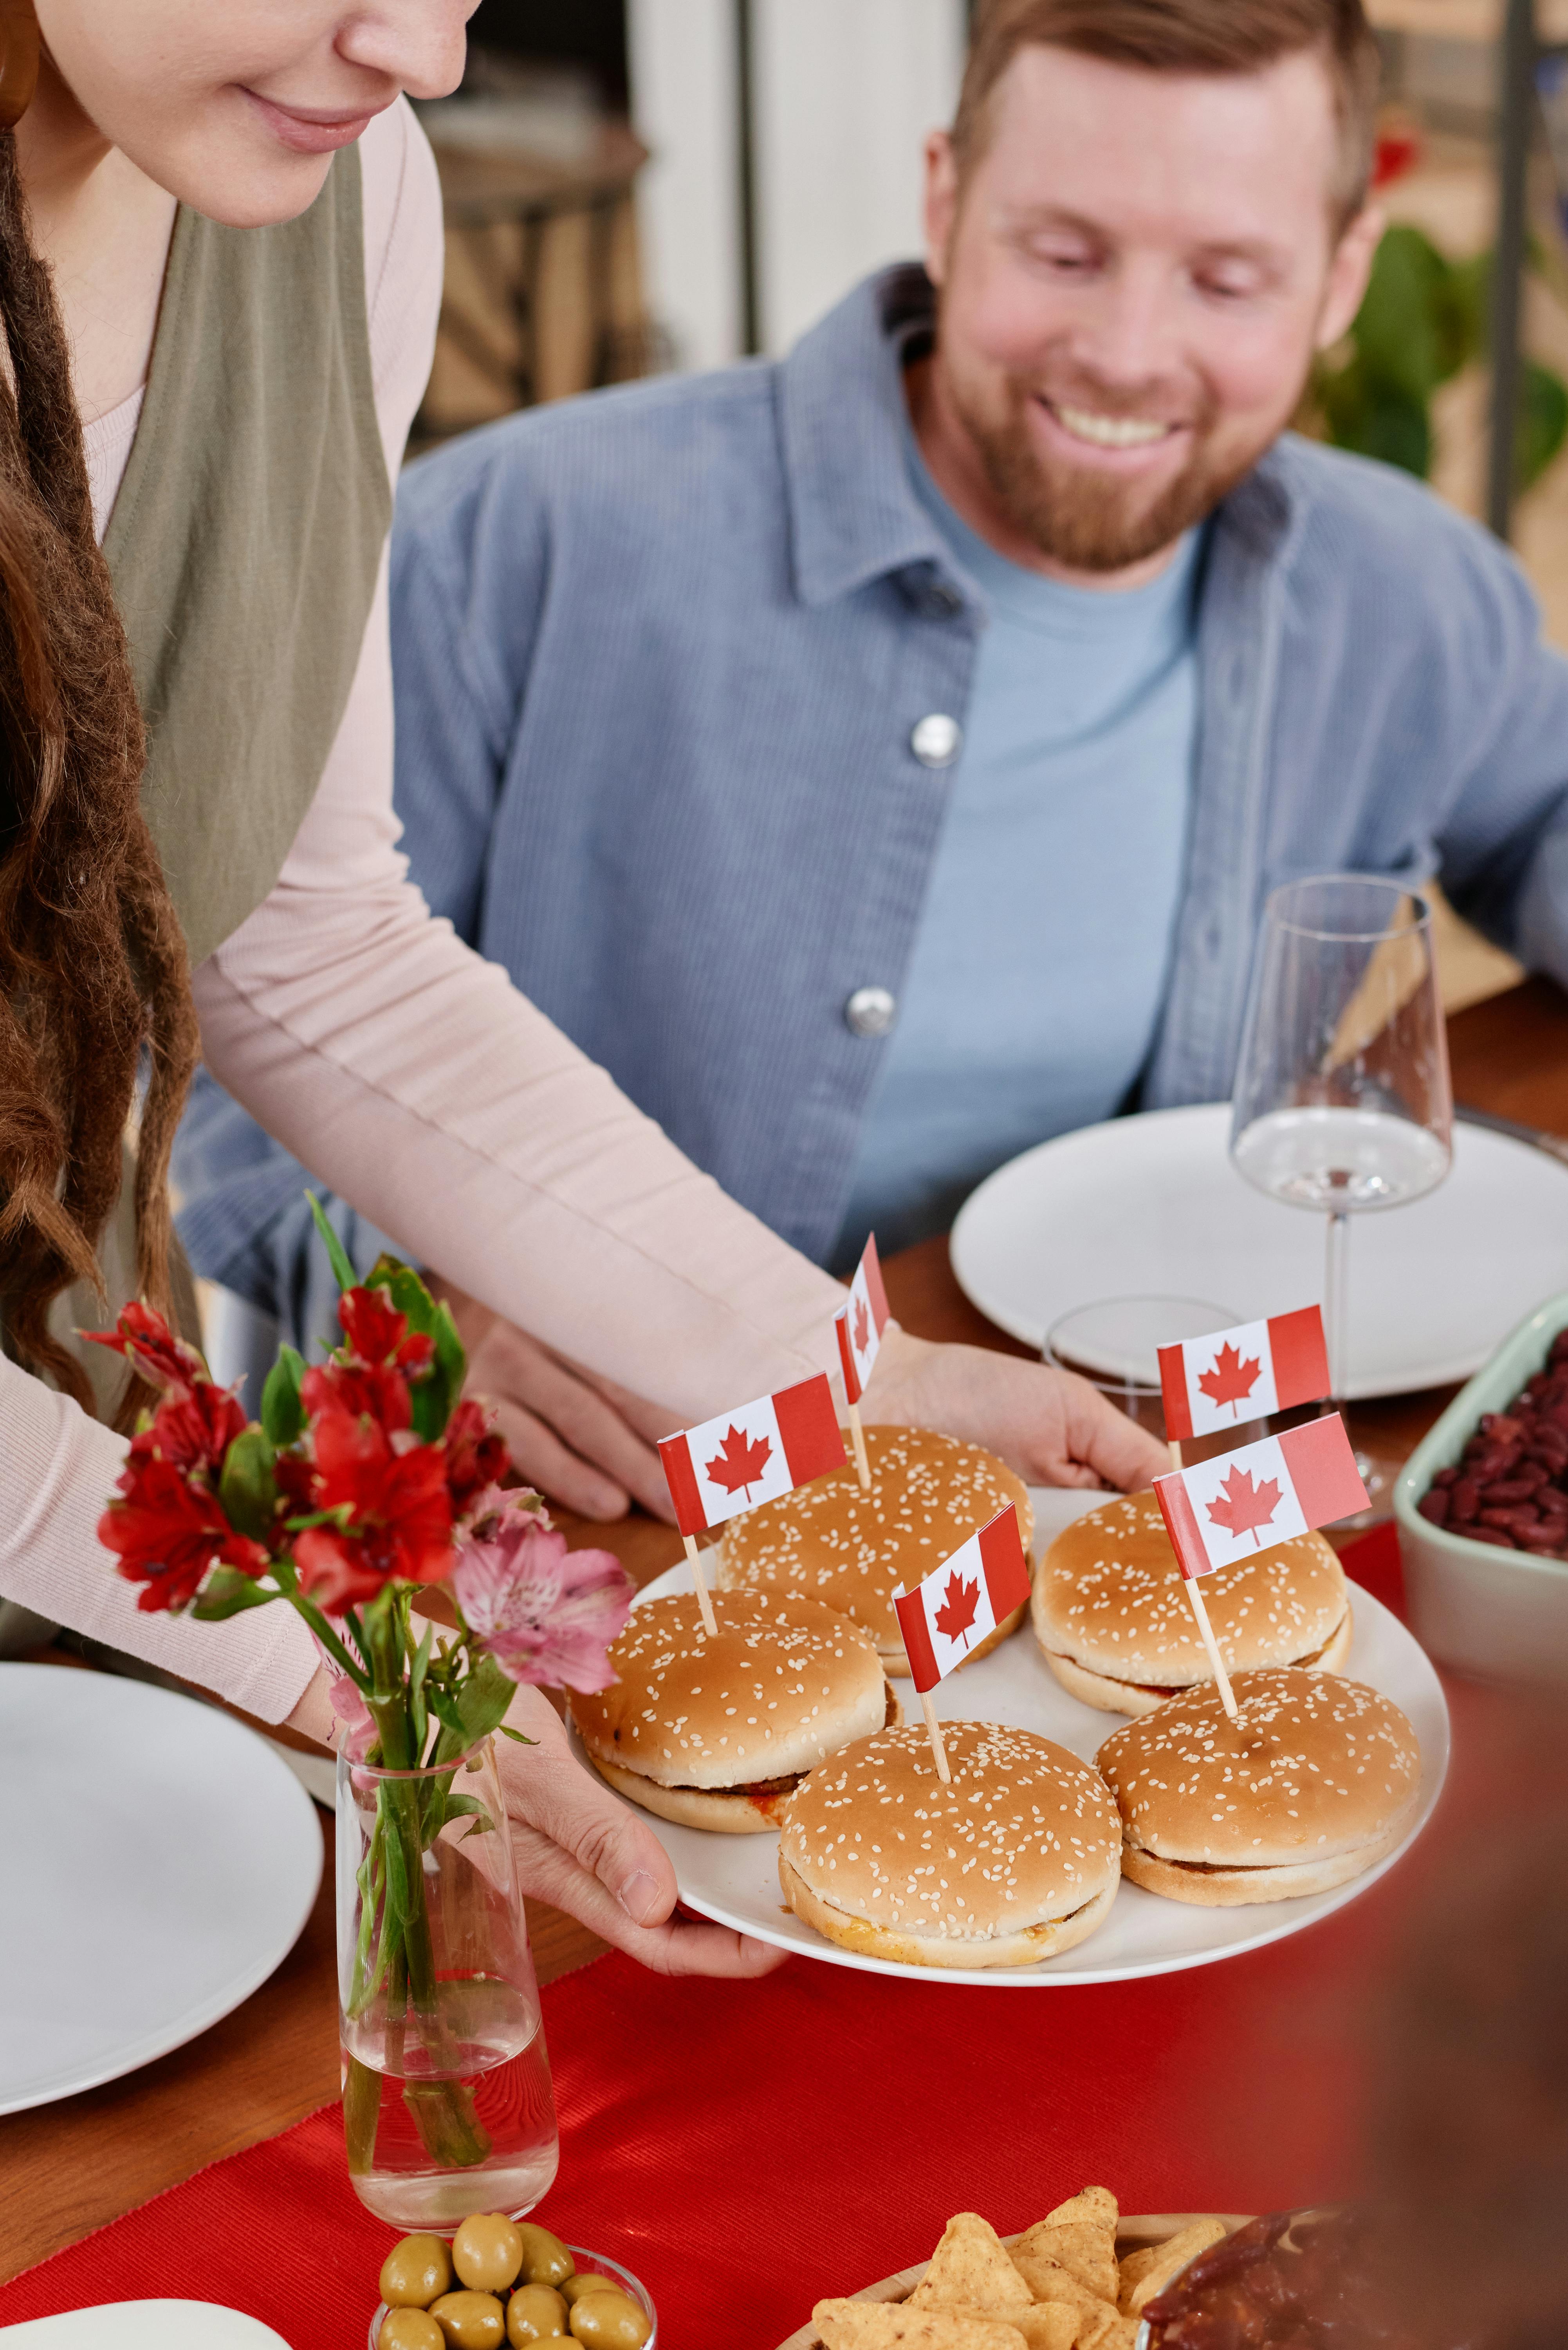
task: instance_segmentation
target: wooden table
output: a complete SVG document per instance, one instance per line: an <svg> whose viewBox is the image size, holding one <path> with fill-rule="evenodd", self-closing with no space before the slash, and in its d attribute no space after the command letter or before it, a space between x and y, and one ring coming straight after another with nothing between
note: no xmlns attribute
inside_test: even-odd
<svg viewBox="0 0 1568 2350"><path fill-rule="evenodd" d="M210 2163L277 2133L338 2093L331 1856L306 1929L286 1960L240 2010L186 2046L122 2080L0 2122L0 2280L15 2274ZM1568 999L1548 982L1534 980L1459 1015L1449 1024L1455 1088L1460 1101L1568 1138ZM918 1335L1028 1353L977 1314L957 1287L941 1239L894 1257L885 1268L889 1300L898 1317ZM607 1529L558 1513L572 1539L614 1548L640 1586L680 1556L680 1537L641 1513ZM540 1978L547 1981L596 1956L602 1945L575 1920L531 1903L530 1926ZM1452 1391L1445 1388L1376 1405L1356 1415L1358 1429L1390 1450L1414 1445Z"/></svg>

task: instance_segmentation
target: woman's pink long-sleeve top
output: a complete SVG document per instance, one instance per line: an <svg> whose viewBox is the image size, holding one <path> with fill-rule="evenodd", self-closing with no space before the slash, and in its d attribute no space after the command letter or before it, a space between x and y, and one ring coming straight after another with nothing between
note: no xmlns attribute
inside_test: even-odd
<svg viewBox="0 0 1568 2350"><path fill-rule="evenodd" d="M384 565L348 704L311 809L269 899L194 974L205 1057L216 1076L264 1126L412 1254L550 1344L691 1420L832 1366L839 1286L734 1204L511 985L430 913L407 878L391 804L392 699ZM122 1442L69 1402L0 1357L0 1595L208 1687L266 1721L283 1720L301 1696L317 1660L309 1633L282 1605L212 1627L141 1612L94 1531L120 1465ZM443 262L439 188L431 154L406 103L376 121L361 141L371 346L379 412L389 470L395 473L431 363ZM87 428L99 530L105 526L135 432L140 394Z"/></svg>

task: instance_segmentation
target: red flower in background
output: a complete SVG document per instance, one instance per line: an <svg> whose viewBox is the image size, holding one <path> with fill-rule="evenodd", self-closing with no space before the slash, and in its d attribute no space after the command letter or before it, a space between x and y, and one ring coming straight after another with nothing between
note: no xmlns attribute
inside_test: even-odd
<svg viewBox="0 0 1568 2350"><path fill-rule="evenodd" d="M123 1308L112 1332L85 1334L90 1341L124 1356L145 1380L162 1388L171 1399L189 1395L198 1382L209 1382L206 1367L197 1350L174 1335L161 1316L143 1304L135 1301Z"/></svg>
<svg viewBox="0 0 1568 2350"><path fill-rule="evenodd" d="M294 1538L293 1553L302 1586L332 1614L371 1598L393 1577L426 1584L444 1579L452 1565L452 1517L443 1447L428 1443L395 1450L386 1430L373 1419L332 1408L322 1412L314 1427L315 1461L309 1492L312 1509L344 1512L344 1525L306 1528Z"/></svg>
<svg viewBox="0 0 1568 2350"><path fill-rule="evenodd" d="M490 1426L485 1409L474 1399L463 1399L453 1409L445 1434L446 1471L452 1517L462 1518L487 1491L498 1484L512 1464L506 1440Z"/></svg>
<svg viewBox="0 0 1568 2350"><path fill-rule="evenodd" d="M98 1525L99 1542L119 1556L119 1573L149 1586L138 1597L139 1609L156 1612L182 1607L194 1597L209 1567L219 1562L256 1576L271 1564L263 1546L233 1531L213 1492L192 1482L171 1461L153 1453L131 1455L119 1482L121 1499L111 1502Z"/></svg>
<svg viewBox="0 0 1568 2350"><path fill-rule="evenodd" d="M408 1381L401 1370L383 1367L358 1368L330 1361L306 1370L301 1388L302 1405L310 1419L327 1413L346 1413L351 1419L367 1417L390 1434L410 1428L413 1404Z"/></svg>

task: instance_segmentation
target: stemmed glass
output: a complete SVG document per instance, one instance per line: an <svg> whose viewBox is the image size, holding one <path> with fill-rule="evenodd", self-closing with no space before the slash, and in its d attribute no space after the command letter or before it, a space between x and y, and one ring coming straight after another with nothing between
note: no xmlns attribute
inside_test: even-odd
<svg viewBox="0 0 1568 2350"><path fill-rule="evenodd" d="M1348 1378L1347 1243L1350 1215L1389 1209L1422 1198L1442 1180L1451 1162L1452 1097L1428 905L1397 884L1365 875L1307 879L1278 888L1265 904L1234 1085L1231 1152L1239 1172L1269 1197L1327 1215L1324 1315L1334 1400L1343 1406ZM1375 1465L1357 1458L1371 1492L1386 1482Z"/></svg>

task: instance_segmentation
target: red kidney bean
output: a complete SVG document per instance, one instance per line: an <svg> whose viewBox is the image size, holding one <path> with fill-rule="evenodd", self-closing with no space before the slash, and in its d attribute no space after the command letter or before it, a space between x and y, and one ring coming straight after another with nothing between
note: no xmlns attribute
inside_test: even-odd
<svg viewBox="0 0 1568 2350"><path fill-rule="evenodd" d="M1455 1522L1467 1522L1474 1519L1480 1504L1480 1489L1476 1480L1463 1475L1450 1490L1450 1515Z"/></svg>
<svg viewBox="0 0 1568 2350"><path fill-rule="evenodd" d="M1449 1494L1447 1489L1434 1485L1417 1505L1418 1513L1430 1523L1441 1527L1448 1521L1449 1511Z"/></svg>
<svg viewBox="0 0 1568 2350"><path fill-rule="evenodd" d="M1496 1442L1505 1444L1516 1441L1524 1433L1521 1422L1510 1414L1484 1414L1480 1422L1480 1430Z"/></svg>
<svg viewBox="0 0 1568 2350"><path fill-rule="evenodd" d="M1540 1484L1544 1482L1543 1474L1540 1472L1531 1477L1516 1476L1511 1479L1495 1481L1486 1487L1484 1498L1488 1504L1501 1507L1530 1501Z"/></svg>
<svg viewBox="0 0 1568 2350"><path fill-rule="evenodd" d="M1502 1530L1480 1525L1475 1525L1465 1528L1466 1539L1495 1546L1513 1548L1517 1546L1511 1534Z"/></svg>
<svg viewBox="0 0 1568 2350"><path fill-rule="evenodd" d="M1561 1530L1553 1534L1541 1529L1521 1534L1516 1547L1533 1555L1557 1556L1562 1555L1564 1548L1564 1538Z"/></svg>
<svg viewBox="0 0 1568 2350"><path fill-rule="evenodd" d="M1459 1471L1456 1466L1438 1470L1432 1480L1434 1488L1445 1489L1452 1486L1459 1479Z"/></svg>
<svg viewBox="0 0 1568 2350"><path fill-rule="evenodd" d="M1497 1508L1483 1507L1479 1513L1479 1523L1514 1532L1532 1528L1539 1523L1537 1513L1528 1504Z"/></svg>

